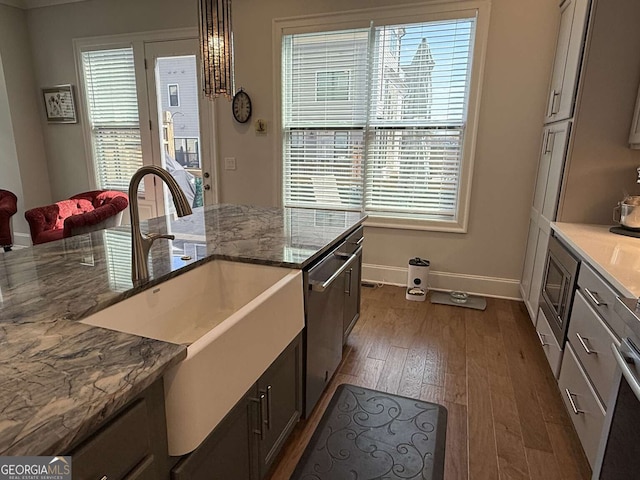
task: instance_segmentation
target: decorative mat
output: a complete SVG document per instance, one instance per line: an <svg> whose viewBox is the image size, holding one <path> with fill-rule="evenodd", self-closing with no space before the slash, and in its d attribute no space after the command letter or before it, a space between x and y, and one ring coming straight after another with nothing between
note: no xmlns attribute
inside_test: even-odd
<svg viewBox="0 0 640 480"><path fill-rule="evenodd" d="M291 479L296 480L366 480L373 479L396 480L442 480L444 476L444 459L447 412L444 406L347 384L343 384L338 387L302 456Z"/></svg>

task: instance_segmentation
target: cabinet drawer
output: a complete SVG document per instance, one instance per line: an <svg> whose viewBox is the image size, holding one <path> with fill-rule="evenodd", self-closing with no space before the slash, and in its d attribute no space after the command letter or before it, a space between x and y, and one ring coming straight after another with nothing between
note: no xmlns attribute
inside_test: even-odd
<svg viewBox="0 0 640 480"><path fill-rule="evenodd" d="M571 344L605 408L609 400L616 364L611 348L612 343L619 343L615 337L578 290L575 295L574 304L570 321L568 337Z"/></svg>
<svg viewBox="0 0 640 480"><path fill-rule="evenodd" d="M151 454L151 449L148 430L148 411L145 399L141 399L110 423L100 430L85 443L72 453L74 478L81 479L99 479L105 477L111 479L121 479L130 472L144 459Z"/></svg>
<svg viewBox="0 0 640 480"><path fill-rule="evenodd" d="M556 339L543 311L539 308L538 312L536 326L536 330L544 352L550 365L552 372L557 379L559 373L562 356L562 350L558 344Z"/></svg>
<svg viewBox="0 0 640 480"><path fill-rule="evenodd" d="M594 465L601 435L605 414L604 410L578 362L570 344L566 344L559 380L560 391L583 448L592 468Z"/></svg>
<svg viewBox="0 0 640 480"><path fill-rule="evenodd" d="M599 314L618 337L624 330L624 324L614 311L614 307L616 300L617 292L604 281L590 266L583 262L581 266L578 278L578 285L588 304Z"/></svg>

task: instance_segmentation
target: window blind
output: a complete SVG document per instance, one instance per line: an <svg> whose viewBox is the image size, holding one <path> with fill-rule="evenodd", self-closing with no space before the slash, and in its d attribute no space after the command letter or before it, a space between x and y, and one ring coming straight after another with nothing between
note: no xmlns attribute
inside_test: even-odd
<svg viewBox="0 0 640 480"><path fill-rule="evenodd" d="M456 214L461 171L475 25L475 17L413 24L379 26L368 29L286 35L283 39L283 189L285 205L364 210L382 216L454 220Z"/></svg>
<svg viewBox="0 0 640 480"><path fill-rule="evenodd" d="M130 179L137 169L143 165L133 51L131 47L114 49L88 51L82 52L82 61L87 105L91 129L95 171L98 188L127 191Z"/></svg>

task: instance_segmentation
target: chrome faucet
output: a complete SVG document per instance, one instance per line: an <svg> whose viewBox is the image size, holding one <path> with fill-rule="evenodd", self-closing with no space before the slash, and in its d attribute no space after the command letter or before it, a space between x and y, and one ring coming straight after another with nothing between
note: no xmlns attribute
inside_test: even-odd
<svg viewBox="0 0 640 480"><path fill-rule="evenodd" d="M153 165L140 167L132 177L129 186L129 208L131 220L132 260L132 280L134 285L138 285L147 281L149 277L148 264L148 255L154 241L161 238L175 240L174 235L165 235L157 233L150 233L143 236L140 230L140 223L137 193L140 181L148 174L153 174L159 177L168 187L171 193L178 217L192 214L192 210L184 193L175 180L167 170Z"/></svg>

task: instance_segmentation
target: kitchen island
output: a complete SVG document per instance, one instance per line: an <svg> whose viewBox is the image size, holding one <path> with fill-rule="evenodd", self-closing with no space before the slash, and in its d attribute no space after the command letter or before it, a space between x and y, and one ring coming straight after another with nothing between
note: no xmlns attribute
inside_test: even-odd
<svg viewBox="0 0 640 480"><path fill-rule="evenodd" d="M300 269L306 268L365 220L361 213L232 205L215 205L195 210L192 215L174 220L165 216L142 223L142 231L176 235L173 245L166 241L155 242L150 254L150 281L134 288L130 278L130 231L125 227L87 234L4 254L0 261L0 455L24 455L55 454L66 451L185 357L187 347L81 324L79 320L214 259L220 259Z"/></svg>

